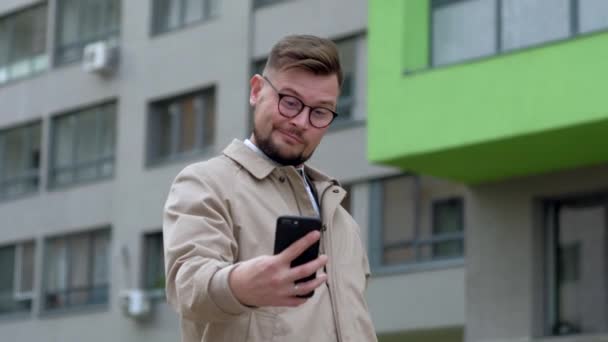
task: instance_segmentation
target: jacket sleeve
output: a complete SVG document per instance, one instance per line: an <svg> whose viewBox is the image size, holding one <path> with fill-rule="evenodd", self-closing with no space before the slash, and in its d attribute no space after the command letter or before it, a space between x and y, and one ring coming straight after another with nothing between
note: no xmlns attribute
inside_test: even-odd
<svg viewBox="0 0 608 342"><path fill-rule="evenodd" d="M200 322L226 321L237 317L251 309L239 302L232 293L228 281L229 273L236 267L235 262L238 251L238 247L233 232L233 224L229 210L229 203L222 199L220 186L205 179L199 167L189 166L178 175L171 187L165 206L163 218L163 227L166 279L166 293L168 302L183 318Z"/></svg>

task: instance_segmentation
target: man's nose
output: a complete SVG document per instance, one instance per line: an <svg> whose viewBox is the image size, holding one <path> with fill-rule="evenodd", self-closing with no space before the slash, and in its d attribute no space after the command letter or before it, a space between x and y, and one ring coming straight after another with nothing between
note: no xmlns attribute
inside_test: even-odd
<svg viewBox="0 0 608 342"><path fill-rule="evenodd" d="M309 117L311 109L310 107L306 106L305 106L299 114L293 118L292 118L290 122L295 125L299 127L308 127L309 123Z"/></svg>

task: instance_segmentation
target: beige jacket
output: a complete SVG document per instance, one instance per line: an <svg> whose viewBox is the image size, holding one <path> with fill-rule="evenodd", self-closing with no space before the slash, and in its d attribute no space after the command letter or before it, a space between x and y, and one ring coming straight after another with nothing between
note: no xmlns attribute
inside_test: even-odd
<svg viewBox="0 0 608 342"><path fill-rule="evenodd" d="M228 284L228 276L238 262L273 253L276 218L282 215L316 216L303 182L296 170L290 166L277 166L236 139L226 148L221 156L186 167L175 179L166 202L163 227L167 281L166 292L168 301L181 317L182 340L186 342L219 341L377 341L364 296L369 269L366 253L362 245L358 225L340 204L346 193L336 181L309 167L304 168L314 185L319 197L323 227L320 249L330 257L327 267L328 281L315 291L315 295L304 304L296 308L271 307L253 308L242 305L233 295Z"/></svg>

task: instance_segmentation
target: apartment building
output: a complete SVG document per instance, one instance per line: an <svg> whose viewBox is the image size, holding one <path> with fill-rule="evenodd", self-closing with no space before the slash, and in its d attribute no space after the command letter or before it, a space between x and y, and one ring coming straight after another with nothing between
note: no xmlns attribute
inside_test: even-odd
<svg viewBox="0 0 608 342"><path fill-rule="evenodd" d="M164 301L161 220L162 209L171 181L184 166L219 154L234 138L242 139L250 135L251 111L248 105L248 79L261 68L271 46L286 34L307 33L330 37L339 45L346 79L339 102L340 118L333 123L311 163L340 179L349 193L343 204L361 224L373 271L368 291L369 306L381 340L462 341L465 318L465 273L464 264L466 213L471 204L465 199L467 190L461 184L392 167L372 165L368 161L368 2L363 0L286 0L282 1L180 0L3 0L0 4L0 263L4 271L0 279L0 336L10 336L11 341L174 341L179 339L178 318Z"/></svg>
<svg viewBox="0 0 608 342"><path fill-rule="evenodd" d="M435 0L393 1L371 0L369 9L368 156L372 162L453 181L465 185L466 259L466 341L606 341L608 334L608 152L608 109L605 92L608 87L608 2L600 0Z"/></svg>

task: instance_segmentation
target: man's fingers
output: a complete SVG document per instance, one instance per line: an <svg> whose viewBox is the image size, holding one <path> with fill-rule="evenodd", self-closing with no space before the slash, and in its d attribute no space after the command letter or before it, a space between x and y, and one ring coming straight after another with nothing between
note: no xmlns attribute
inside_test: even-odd
<svg viewBox="0 0 608 342"><path fill-rule="evenodd" d="M320 232L315 230L309 233L300 239L295 242L279 254L284 261L290 262L297 258L300 255L308 248L318 241L320 237Z"/></svg>
<svg viewBox="0 0 608 342"><path fill-rule="evenodd" d="M294 296L304 295L314 290L324 283L327 279L327 275L325 273L321 273L323 274L320 274L314 279L307 281L308 282L297 283L297 289L298 290L294 291Z"/></svg>
<svg viewBox="0 0 608 342"><path fill-rule="evenodd" d="M320 255L316 259L309 262L305 264L295 267L290 270L286 280L295 281L306 277L314 273L321 268L327 264L328 258L326 255Z"/></svg>

